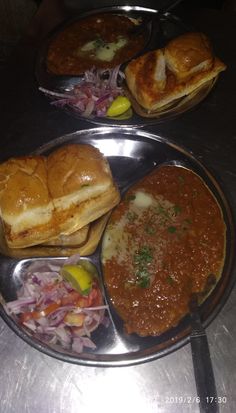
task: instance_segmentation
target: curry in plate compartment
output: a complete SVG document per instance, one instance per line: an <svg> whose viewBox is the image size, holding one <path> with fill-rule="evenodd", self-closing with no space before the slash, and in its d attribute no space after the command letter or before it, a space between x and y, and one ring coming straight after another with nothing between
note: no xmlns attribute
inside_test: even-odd
<svg viewBox="0 0 236 413"><path fill-rule="evenodd" d="M77 21L71 24L53 38L49 46L47 57L47 68L49 72L59 75L75 75L82 74L94 66L99 69L106 68L112 68L128 60L143 48L146 40L144 32L134 36L130 35L130 30L139 22L122 15L105 13L90 16Z"/></svg>
<svg viewBox="0 0 236 413"><path fill-rule="evenodd" d="M219 279L223 267L225 254L226 228L221 210L216 199L200 177L190 170L183 167L170 165L164 165L155 169L148 175L129 189L121 202L115 209L112 214L104 236L102 251L102 260L105 284L112 303L123 321L127 333L136 333L140 336L159 335L176 325L188 312L189 301L193 292L202 293L209 289L209 280L213 284Z"/></svg>

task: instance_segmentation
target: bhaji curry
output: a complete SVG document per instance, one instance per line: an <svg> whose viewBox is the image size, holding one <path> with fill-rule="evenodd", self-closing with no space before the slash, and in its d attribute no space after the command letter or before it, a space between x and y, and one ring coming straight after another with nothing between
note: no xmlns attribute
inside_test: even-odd
<svg viewBox="0 0 236 413"><path fill-rule="evenodd" d="M49 72L60 75L76 75L81 74L95 66L96 68L101 69L113 68L128 60L143 48L146 40L144 33L140 33L133 36L130 31L136 23L125 15L107 14L103 14L93 15L83 19L76 21L60 32L53 38L49 46L47 57L47 67Z"/></svg>
<svg viewBox="0 0 236 413"><path fill-rule="evenodd" d="M125 328L128 333L136 333L141 336L154 335L159 335L177 324L188 312L189 301L192 293L204 291L208 283L209 279L217 281L221 274L225 255L225 244L226 230L222 212L215 198L199 176L186 168L175 166L161 166L155 170L129 189L122 201L113 212L104 237L102 257L105 282L111 300L119 315L124 321Z"/></svg>

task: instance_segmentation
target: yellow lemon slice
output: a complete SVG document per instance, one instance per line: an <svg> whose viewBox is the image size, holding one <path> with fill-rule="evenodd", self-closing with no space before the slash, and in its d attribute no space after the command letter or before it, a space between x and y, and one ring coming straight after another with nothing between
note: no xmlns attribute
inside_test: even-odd
<svg viewBox="0 0 236 413"><path fill-rule="evenodd" d="M65 280L67 280L73 287L75 289L81 293L84 294L88 294L92 285L93 281L93 275L81 265L79 264L75 265L71 265L67 264L69 265L64 265L61 270L61 274Z"/></svg>
<svg viewBox="0 0 236 413"><path fill-rule="evenodd" d="M118 97L114 99L110 106L107 110L107 116L112 117L118 116L122 114L128 110L131 106L131 102L130 101L127 97L123 96L118 96Z"/></svg>

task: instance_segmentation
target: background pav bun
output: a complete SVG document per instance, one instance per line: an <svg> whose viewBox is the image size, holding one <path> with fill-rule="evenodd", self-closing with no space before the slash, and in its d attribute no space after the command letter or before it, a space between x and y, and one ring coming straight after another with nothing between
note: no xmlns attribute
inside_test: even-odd
<svg viewBox="0 0 236 413"><path fill-rule="evenodd" d="M165 56L167 65L172 72L174 73L178 80L183 80L188 78L195 73L203 70L207 70L211 68L213 64L214 58L210 41L204 33L196 32L190 32L179 36L168 43L165 48Z"/></svg>

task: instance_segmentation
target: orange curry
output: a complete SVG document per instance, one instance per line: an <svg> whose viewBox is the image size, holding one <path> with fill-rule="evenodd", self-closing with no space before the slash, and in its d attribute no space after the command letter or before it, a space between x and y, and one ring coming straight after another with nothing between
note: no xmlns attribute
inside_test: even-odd
<svg viewBox="0 0 236 413"><path fill-rule="evenodd" d="M221 210L215 198L199 176L186 168L175 166L161 166L133 186L126 194L123 200L113 212L104 236L102 258L105 281L109 295L118 313L124 321L126 332L131 333L136 333L141 336L158 335L176 325L188 311L189 300L193 292L201 292L206 289L210 279L217 280L221 274L224 260L226 229Z"/></svg>
<svg viewBox="0 0 236 413"><path fill-rule="evenodd" d="M61 75L78 75L93 67L100 68L112 68L128 60L144 47L145 41L145 35L142 33L135 35L130 35L129 30L134 27L134 22L124 15L109 14L105 14L94 15L77 21L66 28L54 37L49 46L47 57L47 67L50 72Z"/></svg>

